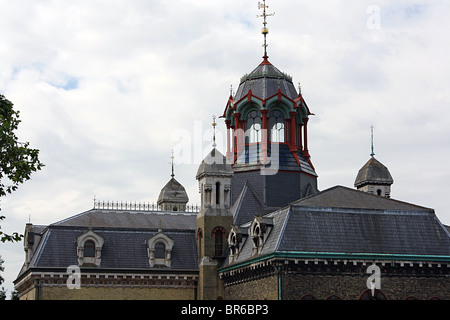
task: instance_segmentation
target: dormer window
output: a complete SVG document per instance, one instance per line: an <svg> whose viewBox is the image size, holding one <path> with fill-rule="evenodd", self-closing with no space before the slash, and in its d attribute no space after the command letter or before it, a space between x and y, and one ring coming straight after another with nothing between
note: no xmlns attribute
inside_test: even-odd
<svg viewBox="0 0 450 320"><path fill-rule="evenodd" d="M150 267L170 267L172 260L171 261L172 250L174 245L174 241L159 229L157 234L153 236L147 240L147 249Z"/></svg>
<svg viewBox="0 0 450 320"><path fill-rule="evenodd" d="M236 261L238 257L244 241L242 237L247 237L248 235L245 231L238 228L240 227L234 226L233 226L230 232L228 237L229 255L229 263L232 263Z"/></svg>
<svg viewBox="0 0 450 320"><path fill-rule="evenodd" d="M252 255L257 255L261 254L264 244L273 226L273 218L264 218L256 215L251 224L250 229L250 235L252 239Z"/></svg>
<svg viewBox="0 0 450 320"><path fill-rule="evenodd" d="M104 242L103 238L91 229L89 231L77 237L77 248L78 264L81 266L91 266L100 267L101 261L101 253Z"/></svg>

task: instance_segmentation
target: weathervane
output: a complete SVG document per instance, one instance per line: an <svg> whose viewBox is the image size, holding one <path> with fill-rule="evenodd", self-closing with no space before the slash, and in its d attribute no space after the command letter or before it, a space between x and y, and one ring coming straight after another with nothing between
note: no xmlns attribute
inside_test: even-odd
<svg viewBox="0 0 450 320"><path fill-rule="evenodd" d="M216 116L214 114L213 117L213 124L212 122L213 130L213 145L212 145L214 149L217 145L216 142L216 126L217 124L215 120L216 120Z"/></svg>
<svg viewBox="0 0 450 320"><path fill-rule="evenodd" d="M264 45L263 43L264 51L264 57L267 58L267 47L268 45L266 41L266 36L269 32L269 30L267 27L267 23L266 18L270 16L272 16L276 13L273 13L267 14L265 9L270 7L265 4L265 0L262 1L264 2L258 2L258 9L263 9L263 14L261 15L257 15L257 18L262 17L263 17L263 27L261 31L261 32L264 36Z"/></svg>
<svg viewBox="0 0 450 320"><path fill-rule="evenodd" d="M371 154L370 154L372 158L375 155L374 150L374 126L372 125L370 126L371 130Z"/></svg>

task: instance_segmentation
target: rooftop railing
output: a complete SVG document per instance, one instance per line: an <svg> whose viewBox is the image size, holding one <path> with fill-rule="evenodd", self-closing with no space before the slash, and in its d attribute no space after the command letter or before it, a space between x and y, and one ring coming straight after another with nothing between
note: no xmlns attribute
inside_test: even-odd
<svg viewBox="0 0 450 320"><path fill-rule="evenodd" d="M201 209L199 205L189 204L176 204L168 206L166 204L164 207L159 205L155 203L145 202L114 201L94 200L94 209L109 210L132 211L162 211L185 212L197 212Z"/></svg>

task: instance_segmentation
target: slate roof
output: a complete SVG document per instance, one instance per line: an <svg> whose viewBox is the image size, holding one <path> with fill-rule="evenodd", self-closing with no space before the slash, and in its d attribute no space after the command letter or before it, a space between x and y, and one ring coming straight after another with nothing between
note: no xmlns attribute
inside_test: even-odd
<svg viewBox="0 0 450 320"><path fill-rule="evenodd" d="M99 269L144 269L150 271L156 269L149 266L146 240L157 234L159 228L174 241L171 257L172 262L170 270L189 270L194 271L198 270L198 263L196 239L195 234L197 213L124 211L93 209L47 226L34 226L32 231L40 236L40 240L35 249L29 268L49 267L54 268L66 268L71 265L77 265L76 238L88 231L89 227L104 239L101 256L101 265ZM27 270L23 269L21 274Z"/></svg>
<svg viewBox="0 0 450 320"><path fill-rule="evenodd" d="M69 226L86 227L90 225L95 228L97 227L104 228L135 228L139 229L146 228L178 229L195 230L196 222L196 212L170 211L134 211L130 210L126 211L102 209L92 209L87 211L52 224L49 226Z"/></svg>
<svg viewBox="0 0 450 320"><path fill-rule="evenodd" d="M201 178L204 174L225 175L229 176L233 174L233 170L230 164L227 163L226 157L215 148L213 148L209 154L204 158L199 166L196 176L197 180Z"/></svg>
<svg viewBox="0 0 450 320"><path fill-rule="evenodd" d="M276 94L279 86L281 92L292 100L296 99L298 95L290 77L271 64L268 60L265 60L249 74L243 77L234 98L237 102L248 93L249 89L251 89L254 95L262 99L266 99Z"/></svg>
<svg viewBox="0 0 450 320"><path fill-rule="evenodd" d="M247 181L238 197L232 205L231 210L233 217L233 223L236 225L240 225L246 222L251 220L256 214L263 215L269 212L276 210L276 208L266 208L263 203L258 197L248 182Z"/></svg>
<svg viewBox="0 0 450 320"><path fill-rule="evenodd" d="M450 262L450 234L436 216L433 209L423 207L395 200L377 196L340 186L339 185L293 203L289 206L263 216L273 219L273 225L270 230L260 256L276 252L341 253L350 255L362 253L367 254L394 255L445 256ZM249 235L244 241L236 265L256 257L252 255L252 241ZM250 227L251 221L238 226L245 230Z"/></svg>
<svg viewBox="0 0 450 320"><path fill-rule="evenodd" d="M394 182L392 177L388 169L380 162L372 156L367 162L359 171L356 178L354 183L355 187L359 187L368 184L391 184Z"/></svg>
<svg viewBox="0 0 450 320"><path fill-rule="evenodd" d="M173 177L169 180L169 181L161 190L158 198L157 203L160 204L164 202L187 203L189 200L188 196L184 187Z"/></svg>
<svg viewBox="0 0 450 320"><path fill-rule="evenodd" d="M300 162L300 167L291 152L287 144L277 144L278 148L278 157L275 152L271 153L273 149L273 143L268 145L270 155L267 160L271 163L266 167L283 171L299 171L307 173L313 176L317 176L316 172L300 150L298 150L297 155ZM263 155L260 144L251 144L244 149L238 156L233 167L233 171L243 171L254 170L262 167L263 159Z"/></svg>
<svg viewBox="0 0 450 320"><path fill-rule="evenodd" d="M348 208L374 209L389 210L407 210L418 211L416 210L434 212L433 209L393 199L379 196L338 185L322 191L315 195L298 200L292 204L299 206L320 206L325 207Z"/></svg>
<svg viewBox="0 0 450 320"><path fill-rule="evenodd" d="M418 212L359 209L340 209L324 210L324 208L310 207L298 207L294 206L290 209L288 222L276 250L281 251L322 252L357 253L397 254L412 255L445 255L450 256L450 239L448 235L439 223L435 215L426 211Z"/></svg>

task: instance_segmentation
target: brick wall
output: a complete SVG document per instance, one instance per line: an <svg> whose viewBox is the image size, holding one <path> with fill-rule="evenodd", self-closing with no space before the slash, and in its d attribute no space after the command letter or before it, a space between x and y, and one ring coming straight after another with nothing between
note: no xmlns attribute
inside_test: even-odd
<svg viewBox="0 0 450 320"><path fill-rule="evenodd" d="M272 275L272 276L259 279L253 281L249 281L241 284L236 284L231 286L225 287L225 299L234 300L278 300L278 278L276 275Z"/></svg>
<svg viewBox="0 0 450 320"><path fill-rule="evenodd" d="M324 300L333 295L345 300L358 300L363 292L367 290L366 282L369 275L353 274L344 274L338 275L311 273L287 273L283 271L281 279L282 300L297 300L306 295L311 295L317 299ZM409 297L413 297L419 300L427 300L434 297L444 300L450 300L450 278L448 276L404 276L382 275L380 292L389 300L403 300ZM263 299L274 300L278 299L278 276L274 274L272 275L251 281L247 281L243 277L241 283L236 283L225 285L225 299L247 300L248 299Z"/></svg>
<svg viewBox="0 0 450 320"><path fill-rule="evenodd" d="M342 299L351 300L359 299L360 295L367 289L366 284L367 276L353 275L348 275L338 276L334 275L300 274L289 274L283 275L282 282L282 295L283 299L290 300L298 299L307 294L311 295L318 299L325 299L332 295L336 295ZM437 297L444 300L450 299L450 278L446 277L414 277L386 276L381 278L381 292L385 295L388 300L403 300L408 297L412 296L420 300L425 300L433 297Z"/></svg>
<svg viewBox="0 0 450 320"><path fill-rule="evenodd" d="M174 299L181 300L195 300L195 293L194 288L137 288L125 287L121 288L107 287L89 287L78 289L79 290L74 289L70 290L66 287L41 287L39 295L40 300L170 300Z"/></svg>

